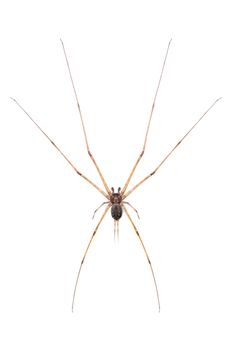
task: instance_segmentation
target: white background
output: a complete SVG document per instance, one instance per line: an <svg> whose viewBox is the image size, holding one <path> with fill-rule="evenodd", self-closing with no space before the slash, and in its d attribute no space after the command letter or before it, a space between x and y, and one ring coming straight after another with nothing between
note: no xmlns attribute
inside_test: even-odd
<svg viewBox="0 0 233 350"><path fill-rule="evenodd" d="M232 13L230 1L90 1L8 1L1 2L0 21L1 44L0 67L1 216L0 225L0 349L14 349L191 349L232 349L233 294L232 219L232 84L233 80ZM133 229L124 215L120 221L120 244L113 244L113 220L107 215L92 245L82 270L76 301L74 314L70 313L74 282L84 250L101 213L91 220L93 210L104 200L100 194L79 177L9 97L15 97L85 175L101 186L97 173L86 152L83 134L59 38L64 40L85 121L90 147L110 186L122 186L141 149L147 121L169 38L173 39L149 134L146 153L133 179L134 184L154 169L159 162L216 98L224 96L153 178L149 180L128 199L140 211L141 220L132 215L145 243L155 270L161 298L161 313L159 314L150 269Z"/></svg>

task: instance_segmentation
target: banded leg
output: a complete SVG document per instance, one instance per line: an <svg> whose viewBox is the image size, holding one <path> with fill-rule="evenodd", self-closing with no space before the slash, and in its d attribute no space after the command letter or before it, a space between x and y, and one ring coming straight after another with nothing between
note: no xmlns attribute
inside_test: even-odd
<svg viewBox="0 0 233 350"><path fill-rule="evenodd" d="M154 98L151 110L147 127L146 132L145 138L142 150L138 158L137 159L135 164L124 186L121 192L121 195L124 195L125 192L134 173L138 164L142 157L145 151L146 144L149 130L152 117L154 110L154 108L157 97L161 82L165 66L168 54L169 48L171 43L171 39L168 44L162 68L160 75Z"/></svg>
<svg viewBox="0 0 233 350"><path fill-rule="evenodd" d="M128 202L123 201L123 204L126 204L132 208L136 213L138 217L138 219L140 219L138 211Z"/></svg>
<svg viewBox="0 0 233 350"><path fill-rule="evenodd" d="M156 281L155 276L151 262L148 254L144 244L140 235L136 227L127 210L123 204L123 208L134 229L139 239L144 251L148 261L152 274L155 286L157 299L158 303L159 313L160 311L160 302L158 289Z"/></svg>
<svg viewBox="0 0 233 350"><path fill-rule="evenodd" d="M99 227L105 216L111 205L109 204L105 210L95 229L87 246L85 252L81 261L81 262L78 273L76 280L73 294L72 305L72 311L73 313L75 297L78 283L79 278L83 264L89 249L95 235Z"/></svg>
<svg viewBox="0 0 233 350"><path fill-rule="evenodd" d="M66 156L61 150L53 141L42 129L34 120L24 108L13 98L11 98L18 106L28 117L36 126L44 135L51 143L56 149L65 159L79 176L80 176L84 179L94 187L103 195L108 199L108 195L103 191L95 184L79 171Z"/></svg>
<svg viewBox="0 0 233 350"><path fill-rule="evenodd" d="M69 74L72 86L76 101L78 109L84 134L86 146L88 154L93 162L101 179L104 186L109 196L110 194L111 196L111 192L95 160L90 150L87 137L87 133L86 132L82 114L81 109L78 98L76 90L74 83L73 77L72 76L70 67L64 44L62 40L61 41L61 42L65 58Z"/></svg>
<svg viewBox="0 0 233 350"><path fill-rule="evenodd" d="M130 190L123 196L123 200L124 199L127 197L137 188L148 179L157 172L162 165L169 157L181 143L189 134L195 127L204 117L213 107L221 98L218 98L205 112L197 121L188 131L179 141L171 150L159 164L153 172L152 172L143 179Z"/></svg>

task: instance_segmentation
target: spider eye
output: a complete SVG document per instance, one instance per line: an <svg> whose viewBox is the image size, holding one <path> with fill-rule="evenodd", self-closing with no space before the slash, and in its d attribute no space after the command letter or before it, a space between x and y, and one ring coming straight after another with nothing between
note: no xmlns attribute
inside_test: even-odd
<svg viewBox="0 0 233 350"><path fill-rule="evenodd" d="M112 186L111 189L112 193L114 193L114 188Z"/></svg>
<svg viewBox="0 0 233 350"><path fill-rule="evenodd" d="M121 189L121 187L118 187L118 193L120 193Z"/></svg>

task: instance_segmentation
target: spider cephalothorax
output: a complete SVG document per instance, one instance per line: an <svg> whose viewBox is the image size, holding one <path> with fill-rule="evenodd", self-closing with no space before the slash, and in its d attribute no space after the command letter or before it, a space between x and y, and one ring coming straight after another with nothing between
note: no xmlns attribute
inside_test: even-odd
<svg viewBox="0 0 233 350"><path fill-rule="evenodd" d="M113 219L118 221L121 217L123 212L121 204L122 202L122 197L120 191L122 189L118 188L118 193L114 192L114 188L111 188L112 192L112 194L110 196L110 201L112 205L111 208L111 214L113 218Z"/></svg>

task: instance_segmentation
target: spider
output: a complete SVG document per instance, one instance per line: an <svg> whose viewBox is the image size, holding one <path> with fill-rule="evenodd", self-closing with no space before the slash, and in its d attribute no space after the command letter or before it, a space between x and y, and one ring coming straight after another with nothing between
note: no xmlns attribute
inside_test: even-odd
<svg viewBox="0 0 233 350"><path fill-rule="evenodd" d="M109 188L101 171L89 147L86 131L80 106L71 71L68 59L63 41L61 39L61 43L72 87L75 97L85 139L86 147L88 153L102 181L105 190L103 190L78 170L62 151L29 114L16 99L10 97L51 143L61 155L68 162L75 172L98 191L105 197L106 201L101 204L94 212L93 219L95 214L101 207L107 205L91 236L84 253L80 264L74 287L72 303L72 313L73 311L77 287L81 271L86 256L99 227L110 208L111 208L111 215L114 221L114 236L119 234L119 221L123 213L125 213L131 224L140 242L146 256L152 275L155 287L158 305L158 309L160 312L160 301L158 289L153 268L145 246L137 228L132 219L126 207L127 206L131 207L139 217L137 210L128 202L124 200L148 179L153 176L181 143L204 117L221 98L216 99L197 121L175 145L162 160L155 169L129 190L127 190L132 177L139 163L145 152L148 134L153 113L165 66L171 42L170 40L167 47L160 74L154 97L150 113L142 149L123 187L118 189L116 193L114 188Z"/></svg>

